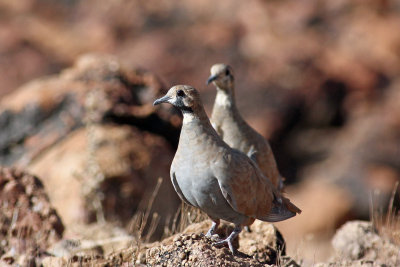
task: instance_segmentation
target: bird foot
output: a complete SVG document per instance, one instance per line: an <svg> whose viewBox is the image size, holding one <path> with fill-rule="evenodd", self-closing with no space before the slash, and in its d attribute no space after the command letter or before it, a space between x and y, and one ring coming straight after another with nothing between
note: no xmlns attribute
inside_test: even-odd
<svg viewBox="0 0 400 267"><path fill-rule="evenodd" d="M207 233L204 235L207 237L211 237L212 236L214 231L210 231L212 230L210 228Z"/></svg>
<svg viewBox="0 0 400 267"><path fill-rule="evenodd" d="M234 256L235 256L239 255L238 250L233 246L232 241L238 236L241 231L241 227L239 226L235 226L234 230L232 232L227 238L214 243L212 244L215 246L220 246L226 244L227 244L230 250Z"/></svg>

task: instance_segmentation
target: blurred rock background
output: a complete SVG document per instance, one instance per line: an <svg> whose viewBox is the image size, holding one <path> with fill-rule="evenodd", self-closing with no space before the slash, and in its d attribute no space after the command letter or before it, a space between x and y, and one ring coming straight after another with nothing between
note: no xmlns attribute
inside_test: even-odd
<svg viewBox="0 0 400 267"><path fill-rule="evenodd" d="M0 165L24 168L41 178L50 200L65 225L64 235L73 235L71 226L102 221L117 222L118 226L129 232L131 218L141 206L142 199L150 199L159 177L164 178L153 206L161 226L153 231L160 237L163 231L163 223L171 223L179 202L169 182L168 171L177 142L180 124L179 115L169 107L154 109L150 103L174 84L191 84L200 90L209 113L215 96L214 86L205 86L211 64L219 62L229 63L235 70L238 106L245 118L266 137L270 139L281 172L287 179L289 197L303 210L302 216L277 224L288 243L288 254L312 261L325 259L331 255L330 239L335 230L349 219L369 219L372 201L377 213L384 214L396 182L400 177L400 4L394 0L321 1L317 0L188 1L68 0L24 0L14 1L0 0ZM394 197L394 206L399 205L399 197ZM379 195L370 193L379 189Z"/></svg>

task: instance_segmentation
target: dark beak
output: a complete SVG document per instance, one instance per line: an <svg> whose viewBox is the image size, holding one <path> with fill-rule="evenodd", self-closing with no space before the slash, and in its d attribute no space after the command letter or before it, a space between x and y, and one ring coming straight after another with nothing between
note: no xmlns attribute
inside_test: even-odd
<svg viewBox="0 0 400 267"><path fill-rule="evenodd" d="M208 85L212 82L218 78L218 75L211 75L208 79L206 83Z"/></svg>
<svg viewBox="0 0 400 267"><path fill-rule="evenodd" d="M159 104L168 102L171 98L171 97L166 95L154 101L153 106L154 104L154 106Z"/></svg>

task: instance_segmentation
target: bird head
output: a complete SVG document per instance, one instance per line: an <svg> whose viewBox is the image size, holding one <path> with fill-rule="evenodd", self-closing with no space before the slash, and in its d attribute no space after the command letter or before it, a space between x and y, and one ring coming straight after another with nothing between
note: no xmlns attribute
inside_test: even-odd
<svg viewBox="0 0 400 267"><path fill-rule="evenodd" d="M207 84L210 84L212 82L219 88L223 90L228 90L232 88L234 79L233 72L232 68L228 65L224 64L215 64L210 68L211 76L207 79Z"/></svg>
<svg viewBox="0 0 400 267"><path fill-rule="evenodd" d="M154 101L153 105L157 105L163 103L169 103L181 110L184 113L193 113L201 104L200 95L196 89L188 85L177 85L170 88L166 95Z"/></svg>

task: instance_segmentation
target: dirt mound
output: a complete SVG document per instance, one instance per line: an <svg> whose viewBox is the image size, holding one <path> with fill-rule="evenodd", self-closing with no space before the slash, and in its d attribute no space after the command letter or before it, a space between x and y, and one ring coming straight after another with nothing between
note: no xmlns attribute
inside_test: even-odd
<svg viewBox="0 0 400 267"><path fill-rule="evenodd" d="M185 234L176 236L170 244L164 244L161 246L150 248L146 254L146 263L154 266L158 265L163 266L250 266L265 266L265 264L270 264L275 263L276 256L271 259L272 249L258 250L256 254L251 256L244 255L240 257L232 255L227 247L219 248L215 247L212 243L212 239L194 234L190 235Z"/></svg>
<svg viewBox="0 0 400 267"><path fill-rule="evenodd" d="M43 260L44 266L60 266L68 264L75 265L92 266L93 264L103 266L108 266L132 264L152 266L263 266L277 264L281 264L281 266L299 266L291 257L283 256L279 249L284 243L283 238L272 224L264 223L260 222L252 227L256 230L252 233L241 233L237 241L234 246L240 246L241 255L237 256L233 256L227 247L215 247L212 243L219 239L216 235L210 238L203 236L212 223L208 220L199 223L192 224L180 233L166 239L161 242L149 243L140 243L134 242L131 247L122 249L107 255L99 253L79 253L73 256L63 257L49 257ZM218 234L220 238L224 238L234 228L230 225L223 223L218 230Z"/></svg>

